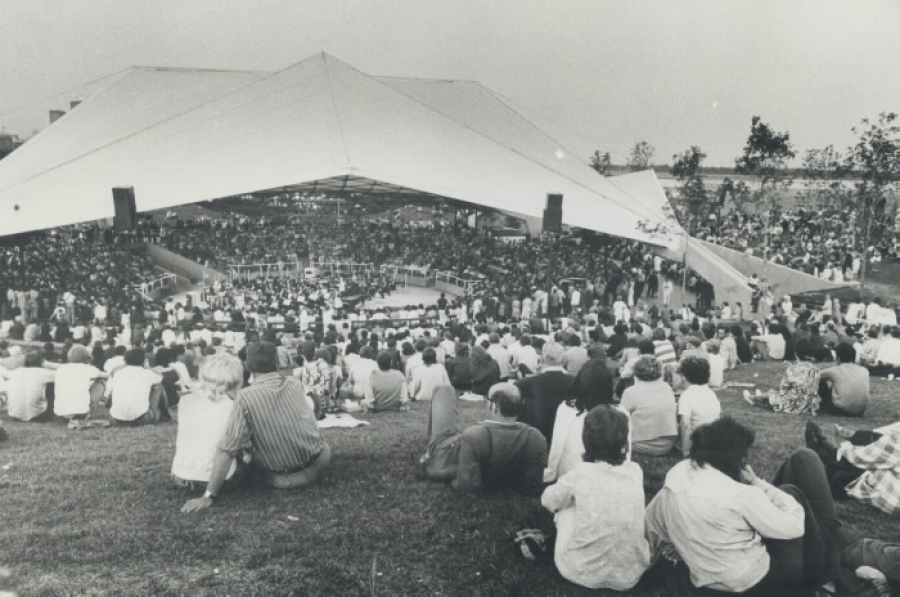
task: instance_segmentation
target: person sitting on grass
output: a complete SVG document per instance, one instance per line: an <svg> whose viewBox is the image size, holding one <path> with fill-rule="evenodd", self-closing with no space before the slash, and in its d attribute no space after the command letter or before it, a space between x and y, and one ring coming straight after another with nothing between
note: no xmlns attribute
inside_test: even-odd
<svg viewBox="0 0 900 597"><path fill-rule="evenodd" d="M645 518L647 536L653 553L660 555L674 549L687 566L693 586L729 592L749 592L760 595L795 595L803 590L810 592L837 579L841 580L843 590L852 580L852 572L863 566L884 565L878 551L870 549L850 532L837 518L824 467L814 452L805 448L798 449L784 462L770 484L758 477L748 463L748 455L755 438L754 431L727 416L694 430L690 457L668 471L663 488L648 505Z"/></svg>
<svg viewBox="0 0 900 597"><path fill-rule="evenodd" d="M0 373L9 382L7 386L8 400L8 415L12 418L28 422L50 422L54 420L53 405L47 398L48 385L54 382L56 371L42 367L43 360L41 351L30 351L24 355L24 362L22 366L7 372L0 368Z"/></svg>
<svg viewBox="0 0 900 597"><path fill-rule="evenodd" d="M621 406L631 415L633 436L632 449L635 453L658 455L668 453L674 445L678 435L676 416L676 401L671 387L661 379L663 369L655 356L645 355L634 366L634 385L626 389L622 395Z"/></svg>
<svg viewBox="0 0 900 597"><path fill-rule="evenodd" d="M487 490L512 489L524 495L538 495L543 489L543 472L547 463L547 442L538 430L517 420L522 404L522 398L516 385L508 383L497 383L488 392L491 417L460 432L458 425L456 392L448 383L435 388L428 419L429 446L427 452L420 460L423 477L437 481L451 481L452 488L461 493L480 493Z"/></svg>
<svg viewBox="0 0 900 597"><path fill-rule="evenodd" d="M421 364L413 367L407 377L410 399L415 400L429 400L434 393L434 389L440 385L450 384L449 377L444 366L438 363L435 348L427 347L421 352Z"/></svg>
<svg viewBox="0 0 900 597"><path fill-rule="evenodd" d="M686 456L690 450L690 439L694 429L703 424L709 423L719 418L721 414L721 406L715 393L709 388L708 384L710 377L710 366L708 361L702 357L690 356L681 360L679 367L679 372L688 385L683 391L679 399L677 408L678 424L680 435L680 451Z"/></svg>
<svg viewBox="0 0 900 597"><path fill-rule="evenodd" d="M405 377L398 371L391 368L392 358L388 352L380 352L377 357L377 369L371 373L365 385L364 399L361 404L367 410L374 412L394 410L401 410L409 400Z"/></svg>
<svg viewBox="0 0 900 597"><path fill-rule="evenodd" d="M821 400L818 393L820 384L820 371L814 364L804 361L798 361L787 366L778 390L771 390L766 394L751 395L747 389L743 391L744 400L752 406L768 407L777 412L792 414L817 414Z"/></svg>
<svg viewBox="0 0 900 597"><path fill-rule="evenodd" d="M591 345L592 357L582 368L576 377L570 392L574 399L561 403L557 409L547 467L544 472L544 482L549 483L571 471L582 459L584 452L582 437L585 415L597 405L615 405L611 375L599 355L604 351L600 345ZM629 421L629 439L627 459L631 459L630 432L630 419ZM627 416L625 409L619 409Z"/></svg>
<svg viewBox="0 0 900 597"><path fill-rule="evenodd" d="M889 514L900 512L900 431L882 434L874 431L862 430L851 433L836 425L843 441L837 446L829 440L815 423L811 421L806 424L805 444L816 453L824 464L832 496L838 499L853 498L876 507Z"/></svg>
<svg viewBox="0 0 900 597"><path fill-rule="evenodd" d="M888 377L895 376L900 376L900 326L886 327L883 332L884 335L880 343L874 364L869 367L871 375ZM890 330L889 334L886 330Z"/></svg>
<svg viewBox="0 0 900 597"><path fill-rule="evenodd" d="M163 413L167 413L165 406L165 396L160 375L150 369L144 368L146 357L143 349L137 348L125 352L125 366L117 370L107 386L107 395L112 396L109 413L113 426L118 424L133 426L160 422Z"/></svg>
<svg viewBox="0 0 900 597"><path fill-rule="evenodd" d="M181 512L192 512L209 508L213 503L236 457L249 447L251 472L264 484L278 489L303 488L320 480L329 468L331 457L331 450L321 435L312 406L299 379L278 374L278 353L274 344L267 342L255 342L248 345L246 366L253 375L253 384L239 391L223 435L218 443L208 484L204 496L187 501Z"/></svg>
<svg viewBox="0 0 900 597"><path fill-rule="evenodd" d="M179 411L174 458L172 464L171 474L182 485L204 484L209 482L216 453L216 447L224 433L234 406L234 400L243 383L243 366L239 359L226 353L208 357L203 363L199 371L200 387L181 398ZM226 480L234 474L236 466L233 462L226 474Z"/></svg>
<svg viewBox="0 0 900 597"><path fill-rule="evenodd" d="M868 403L869 395L869 373L867 369L855 363L856 357L856 351L850 344L842 343L835 348L838 365L821 370L820 374L819 395L821 399L819 412L844 416L863 416Z"/></svg>
<svg viewBox="0 0 900 597"><path fill-rule="evenodd" d="M583 417L583 460L544 491L541 500L543 506L555 514L556 534L554 561L561 575L569 581L588 588L604 588L625 591L635 586L650 564L649 546L644 534L644 498L643 475L640 466L628 459L629 425L628 416L610 404L595 407Z"/></svg>
<svg viewBox="0 0 900 597"><path fill-rule="evenodd" d="M67 352L67 363L60 365L56 372L54 388L54 411L57 416L69 419L79 420L88 418L91 412L96 410L103 396L107 374L90 364L92 359L90 351L82 345L75 345Z"/></svg>

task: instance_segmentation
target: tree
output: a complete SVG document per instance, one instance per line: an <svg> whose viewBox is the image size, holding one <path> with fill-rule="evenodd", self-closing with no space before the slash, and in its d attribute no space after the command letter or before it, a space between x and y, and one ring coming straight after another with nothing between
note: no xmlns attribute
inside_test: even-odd
<svg viewBox="0 0 900 597"><path fill-rule="evenodd" d="M852 207L853 199L846 182L848 173L845 158L830 145L822 149L811 149L806 151L802 161L801 174L806 184L806 190L801 197L806 207L811 208L839 205L843 208Z"/></svg>
<svg viewBox="0 0 900 597"><path fill-rule="evenodd" d="M735 160L737 173L755 177L757 184L748 197L749 201L763 209L767 240L769 230L778 214L778 207L781 196L793 182L788 167L788 161L795 157L788 132L780 133L773 130L757 116L752 116L751 131L741 156ZM768 242L766 242L764 259L768 259Z"/></svg>
<svg viewBox="0 0 900 597"><path fill-rule="evenodd" d="M900 176L900 124L896 113L881 113L875 122L863 118L859 127L855 127L851 130L860 137L858 142L849 148L845 160L846 167L856 179L853 190L858 223L857 246L861 253L860 292L864 289L868 257L868 248L890 233L891 223L887 208L888 200L895 200Z"/></svg>
<svg viewBox="0 0 900 597"><path fill-rule="evenodd" d="M601 152L600 150L596 150L590 160L591 166L600 174L606 176L611 171L611 157L609 152Z"/></svg>
<svg viewBox="0 0 900 597"><path fill-rule="evenodd" d="M710 205L708 192L705 186L702 174L702 162L707 156L698 146L692 146L681 154L673 154L673 163L669 171L680 183L678 190L678 196L679 202L689 215L692 222L695 217L705 218ZM693 234L693 230L689 231Z"/></svg>
<svg viewBox="0 0 900 597"><path fill-rule="evenodd" d="M630 170L635 171L647 169L651 164L656 149L646 141L638 141L631 149L627 163Z"/></svg>

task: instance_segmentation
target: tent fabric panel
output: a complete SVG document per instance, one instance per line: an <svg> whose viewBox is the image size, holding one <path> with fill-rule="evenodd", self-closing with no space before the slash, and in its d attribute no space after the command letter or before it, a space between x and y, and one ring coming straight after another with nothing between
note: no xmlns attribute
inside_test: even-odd
<svg viewBox="0 0 900 597"><path fill-rule="evenodd" d="M5 191L18 182L29 179L140 132L177 114L189 111L216 97L259 80L262 75L255 73L134 68L105 90L86 99L77 107L5 158L0 173L0 192Z"/></svg>
<svg viewBox="0 0 900 597"><path fill-rule="evenodd" d="M575 183L582 185L621 207L634 211L644 218L653 221L659 221L659 211L655 205L650 209L586 166L584 161L501 100L489 90L477 83L466 81L437 81L417 79L374 78L380 82L428 107L446 117L553 171Z"/></svg>
<svg viewBox="0 0 900 597"><path fill-rule="evenodd" d="M629 209L604 202L591 190L547 168L468 127L463 126L341 63L329 67L335 91L335 100L355 174L456 199L484 204L489 207L517 212L536 217L542 217L547 192L564 194L563 215L565 223L659 244L659 240L650 238L638 228L638 216Z"/></svg>

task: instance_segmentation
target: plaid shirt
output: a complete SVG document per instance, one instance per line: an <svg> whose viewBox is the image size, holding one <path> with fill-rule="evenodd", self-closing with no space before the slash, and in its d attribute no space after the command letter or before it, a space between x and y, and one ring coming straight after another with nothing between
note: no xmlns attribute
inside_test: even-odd
<svg viewBox="0 0 900 597"><path fill-rule="evenodd" d="M239 392L224 434L217 448L235 457L243 449L251 450L254 461L273 473L288 473L302 470L318 457L326 445L317 425L312 406L306 396L303 384L295 378L285 377L279 373L255 374L253 384Z"/></svg>
<svg viewBox="0 0 900 597"><path fill-rule="evenodd" d="M843 442L838 449L837 458L844 458L851 464L865 471L861 477L847 486L847 494L865 503L869 503L889 514L900 511L900 432L892 432L884 435L875 442L865 446L855 446L849 442Z"/></svg>

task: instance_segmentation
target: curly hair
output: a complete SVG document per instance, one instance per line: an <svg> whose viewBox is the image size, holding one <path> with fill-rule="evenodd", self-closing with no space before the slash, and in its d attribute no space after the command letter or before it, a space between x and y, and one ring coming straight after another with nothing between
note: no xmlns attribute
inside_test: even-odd
<svg viewBox="0 0 900 597"><path fill-rule="evenodd" d="M682 359L679 365L679 371L688 383L695 385L703 385L708 383L710 378L710 365L707 359L698 355L688 355Z"/></svg>
<svg viewBox="0 0 900 597"><path fill-rule="evenodd" d="M649 355L644 355L636 362L633 368L634 377L638 380L643 381L654 381L658 379L662 376L662 368L656 357Z"/></svg>

